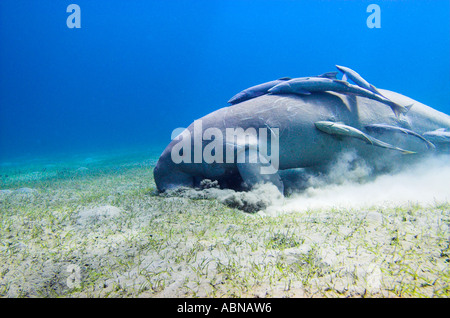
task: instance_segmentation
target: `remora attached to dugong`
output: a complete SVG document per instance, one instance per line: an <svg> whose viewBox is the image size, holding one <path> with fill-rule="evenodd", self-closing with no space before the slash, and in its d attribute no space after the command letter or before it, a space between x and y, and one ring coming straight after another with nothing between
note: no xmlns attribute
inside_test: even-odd
<svg viewBox="0 0 450 318"><path fill-rule="evenodd" d="M227 102L233 105L268 93L266 92L271 88L284 81L286 81L292 79L288 77L284 77L279 79L272 81L267 82L250 87L240 92L232 97L232 98Z"/></svg>
<svg viewBox="0 0 450 318"><path fill-rule="evenodd" d="M440 128L432 131L428 131L424 133L423 132L423 136L431 140L436 143L449 143L450 141L450 132L448 131L444 128Z"/></svg>
<svg viewBox="0 0 450 318"><path fill-rule="evenodd" d="M342 66L336 65L336 66L344 75L342 80L347 81L347 78L351 80L360 87L368 90L385 98L375 86L371 84L367 81L358 73L350 68ZM390 106L393 110L397 117L400 114L406 114L412 106L412 105L403 106L393 103Z"/></svg>
<svg viewBox="0 0 450 318"><path fill-rule="evenodd" d="M292 79L289 77L284 77L279 79L256 85L248 88L240 92L232 97L228 102L233 105L254 98L261 96L268 93L269 89L281 83ZM337 72L329 72L317 76L317 77L332 78L336 78Z"/></svg>
<svg viewBox="0 0 450 318"><path fill-rule="evenodd" d="M374 93L364 88L349 83L345 81L327 78L307 77L297 78L286 81L275 86L269 89L269 93L276 94L292 94L309 95L313 92L318 92L331 91L345 94L361 96L375 100L391 107L397 117L401 114L405 114L408 112L408 108L400 105L380 95Z"/></svg>
<svg viewBox="0 0 450 318"><path fill-rule="evenodd" d="M343 79L341 79L347 81L345 80L349 79L359 86L373 92L374 93L384 97L375 86L374 86L365 80L360 74L353 70L347 67L336 65L336 66L344 75Z"/></svg>
<svg viewBox="0 0 450 318"><path fill-rule="evenodd" d="M412 154L416 152L414 152L402 149L381 141L364 133L361 131L353 127L339 123L327 121L318 121L320 122L315 122L315 126L320 130L331 135L335 135L342 136L351 137L359 139L369 144L380 147L399 151L404 154Z"/></svg>
<svg viewBox="0 0 450 318"><path fill-rule="evenodd" d="M426 144L428 149L434 149L436 148L434 144L419 134L411 130L402 127L398 127L390 125L384 124L371 124L373 125L369 125L365 126L366 130L370 131L369 132L373 131L382 133L388 131L401 133L417 137L421 140Z"/></svg>

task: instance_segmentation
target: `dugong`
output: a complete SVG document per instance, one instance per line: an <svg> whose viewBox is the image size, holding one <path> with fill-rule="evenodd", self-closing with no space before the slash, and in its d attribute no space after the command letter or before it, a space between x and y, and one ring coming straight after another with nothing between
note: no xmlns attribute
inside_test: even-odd
<svg viewBox="0 0 450 318"><path fill-rule="evenodd" d="M321 171L343 151L353 149L360 157L368 162L381 161L387 166L394 165L406 161L417 160L421 157L449 151L449 140L431 146L426 137L431 132L450 131L450 116L401 94L388 90L378 89L383 96L400 105L414 105L405 115L395 116L389 107L379 101L361 96L349 96L336 92L319 92L308 95L288 94L279 95L267 94L219 109L195 121L176 138L171 141L161 155L154 170L154 179L159 192L180 187L197 187L203 179L216 180L222 188L243 189L250 189L259 183L273 183L283 194L284 186L279 171L296 168L311 168ZM408 133L398 133L395 128L399 130L406 129Z"/></svg>

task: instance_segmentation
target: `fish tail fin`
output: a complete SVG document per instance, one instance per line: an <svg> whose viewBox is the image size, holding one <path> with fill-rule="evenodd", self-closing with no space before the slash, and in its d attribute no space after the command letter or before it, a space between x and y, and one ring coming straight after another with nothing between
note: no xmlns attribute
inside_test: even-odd
<svg viewBox="0 0 450 318"><path fill-rule="evenodd" d="M411 109L414 104L413 102L412 104L404 106L407 110L407 112Z"/></svg>
<svg viewBox="0 0 450 318"><path fill-rule="evenodd" d="M392 109L394 113L397 118L400 118L401 115L405 115L410 109L413 105L413 104L405 106L400 105L396 103L392 103L391 105L391 109Z"/></svg>

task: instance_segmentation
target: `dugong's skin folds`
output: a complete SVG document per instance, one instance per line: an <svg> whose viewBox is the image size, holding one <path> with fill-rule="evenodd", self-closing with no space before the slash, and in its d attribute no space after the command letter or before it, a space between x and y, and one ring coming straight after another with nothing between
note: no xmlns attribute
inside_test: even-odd
<svg viewBox="0 0 450 318"><path fill-rule="evenodd" d="M384 160L384 164L389 165L407 157L409 159L422 157L418 155L404 155L399 152L370 145L353 138L340 138L325 133L317 129L314 123L320 121L339 122L358 129L394 146L420 153L430 153L426 144L419 139L398 134L385 134L375 135L364 128L368 124L386 124L410 129L421 135L425 132L443 128L450 129L450 116L400 94L379 89L384 96L401 105L414 104L410 111L398 121L390 108L379 102L362 97L350 97L336 93L318 93L307 96L287 95L265 95L231 106L219 109L201 118L203 131L210 127L220 128L224 137L226 128L279 128L279 170L295 168L320 167L336 159L340 152L347 149L355 149L360 157L367 160L375 159ZM203 179L218 180L221 187L238 188L242 182L236 163L173 163L170 150L180 141L175 138L166 148L159 159L154 171L155 181L159 192L183 186L193 187ZM436 152L448 151L448 144L436 145ZM194 126L192 123L187 129L190 133L194 144ZM203 147L211 142L207 140L203 142Z"/></svg>

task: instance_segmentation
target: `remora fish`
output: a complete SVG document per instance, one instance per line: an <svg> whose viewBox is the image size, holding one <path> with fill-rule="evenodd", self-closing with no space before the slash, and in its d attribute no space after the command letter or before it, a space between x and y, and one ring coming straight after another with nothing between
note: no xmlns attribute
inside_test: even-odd
<svg viewBox="0 0 450 318"><path fill-rule="evenodd" d="M336 65L336 66L344 75L345 76L341 79L345 81L346 81L348 77L349 79L362 88L366 89L387 99L377 88L365 80L360 74L353 70L347 67ZM412 103L411 105L405 106L406 110L406 112L404 109L400 108L396 110L394 108L393 110L397 117L397 112L404 114L412 107ZM399 108L395 105L394 106L395 108Z"/></svg>
<svg viewBox="0 0 450 318"><path fill-rule="evenodd" d="M315 123L315 126L320 130L326 133L333 135L337 135L350 137L359 139L364 141L369 144L380 147L399 151L405 154L414 154L415 152L410 151L406 150L396 147L372 137L353 127L339 123L327 121L320 121Z"/></svg>
<svg viewBox="0 0 450 318"><path fill-rule="evenodd" d="M228 102L228 103L232 105L240 103L247 100L261 96L268 93L269 89L277 85L286 81L291 80L291 77L284 77L279 79L256 85L246 89L233 96ZM318 77L329 78L336 79L337 72L329 72L316 76Z"/></svg>
<svg viewBox="0 0 450 318"><path fill-rule="evenodd" d="M269 89L283 82L292 79L288 77L284 77L277 80L271 81L253 86L242 91L232 97L228 102L230 104L234 105L253 98L266 94Z"/></svg>
<svg viewBox="0 0 450 318"><path fill-rule="evenodd" d="M433 131L430 131L423 133L423 136L425 136L430 139L432 139L433 142L442 143L449 143L450 141L450 133L448 130L447 132L445 128L441 128Z"/></svg>
<svg viewBox="0 0 450 318"><path fill-rule="evenodd" d="M411 106L402 106L382 96L376 94L366 89L349 83L345 81L327 78L309 77L297 78L278 84L270 89L269 88L269 93L276 94L298 94L309 95L313 92L333 91L340 93L360 96L375 100L389 106L393 110L395 115L398 117L402 114L406 114Z"/></svg>
<svg viewBox="0 0 450 318"><path fill-rule="evenodd" d="M347 67L336 65L336 66L344 75L343 80L347 80L348 77L351 80L356 84L361 87L373 92L374 93L384 97L375 86L374 86L365 80L360 74L353 70Z"/></svg>
<svg viewBox="0 0 450 318"><path fill-rule="evenodd" d="M365 126L366 130L371 131L381 132L388 131L403 133L409 135L414 136L418 138L426 143L428 149L434 149L436 148L434 144L419 134L411 130L405 128L383 124L371 124L373 125L369 125Z"/></svg>

